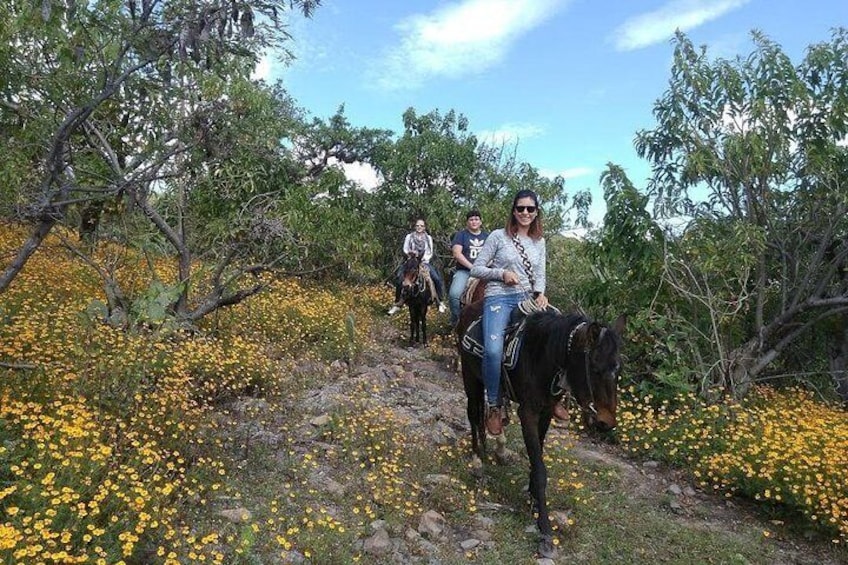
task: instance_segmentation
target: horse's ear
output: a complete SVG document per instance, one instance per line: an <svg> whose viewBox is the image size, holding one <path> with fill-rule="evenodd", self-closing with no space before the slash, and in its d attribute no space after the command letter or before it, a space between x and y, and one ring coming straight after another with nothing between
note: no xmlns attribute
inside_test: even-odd
<svg viewBox="0 0 848 565"><path fill-rule="evenodd" d="M627 318L627 314L621 314L615 321L612 329L616 332L615 333L621 337L624 335L624 332Z"/></svg>
<svg viewBox="0 0 848 565"><path fill-rule="evenodd" d="M602 326L596 322L592 322L589 326L587 330L586 339L586 344L588 349L594 348L598 342L602 331Z"/></svg>

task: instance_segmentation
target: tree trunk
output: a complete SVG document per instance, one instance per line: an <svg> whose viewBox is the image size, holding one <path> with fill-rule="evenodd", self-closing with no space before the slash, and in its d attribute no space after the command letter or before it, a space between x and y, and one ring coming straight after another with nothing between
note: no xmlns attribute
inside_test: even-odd
<svg viewBox="0 0 848 565"><path fill-rule="evenodd" d="M828 368L834 383L835 389L844 404L848 405L848 316L842 315L840 319L841 332L839 332L829 349Z"/></svg>
<svg viewBox="0 0 848 565"><path fill-rule="evenodd" d="M759 347L759 339L753 338L729 354L726 365L725 386L728 393L735 399L740 399L746 395L753 384L755 375L753 371L760 361L757 351Z"/></svg>
<svg viewBox="0 0 848 565"><path fill-rule="evenodd" d="M12 281L23 268L29 259L36 251L52 229L57 221L55 217L47 217L38 224L28 239L20 249L15 258L3 272L0 276L0 293L6 291L10 285Z"/></svg>
<svg viewBox="0 0 848 565"><path fill-rule="evenodd" d="M96 248L97 233L105 204L105 200L92 200L80 206L80 219L78 229L78 235L80 242L86 246L90 251Z"/></svg>

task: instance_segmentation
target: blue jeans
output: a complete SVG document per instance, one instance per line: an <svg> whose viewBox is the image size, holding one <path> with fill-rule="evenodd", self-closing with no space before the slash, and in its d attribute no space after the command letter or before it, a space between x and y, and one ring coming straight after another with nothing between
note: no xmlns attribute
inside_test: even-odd
<svg viewBox="0 0 848 565"><path fill-rule="evenodd" d="M440 273L438 269L432 264L428 263L429 270L431 279L433 280L435 289L437 294L438 301L442 302L444 298L444 282Z"/></svg>
<svg viewBox="0 0 848 565"><path fill-rule="evenodd" d="M460 301L470 275L470 271L463 269L457 269L454 274L449 290L449 296L451 315L451 324L455 326L458 321L460 312Z"/></svg>
<svg viewBox="0 0 848 565"><path fill-rule="evenodd" d="M514 294L485 297L482 320L484 347L482 368L487 404L491 406L500 405L500 382L504 343L504 331L509 321L512 310L528 296L525 292L514 293Z"/></svg>

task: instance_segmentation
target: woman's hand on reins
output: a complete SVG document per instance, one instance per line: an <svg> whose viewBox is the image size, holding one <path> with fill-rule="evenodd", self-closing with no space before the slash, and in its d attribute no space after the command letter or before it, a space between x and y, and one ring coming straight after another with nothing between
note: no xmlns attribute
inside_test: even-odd
<svg viewBox="0 0 848 565"><path fill-rule="evenodd" d="M538 307L543 310L547 308L549 301L547 297L543 294L539 294L535 299L535 302Z"/></svg>

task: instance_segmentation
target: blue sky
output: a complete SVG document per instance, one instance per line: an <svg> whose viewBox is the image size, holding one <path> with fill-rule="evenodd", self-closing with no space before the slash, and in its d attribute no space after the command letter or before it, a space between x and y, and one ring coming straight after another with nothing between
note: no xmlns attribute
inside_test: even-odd
<svg viewBox="0 0 848 565"><path fill-rule="evenodd" d="M597 180L608 161L623 166L634 183L642 188L650 172L647 163L637 157L632 143L637 130L653 127L652 104L666 89L672 57L671 36L678 27L698 45L707 45L710 54L726 58L751 53L750 31L757 28L779 44L797 64L808 45L830 39L830 28L848 25L848 0L324 0L312 19L293 18L290 28L296 60L287 66L268 58L261 63L261 74L271 79L280 78L294 99L314 116L329 117L342 103L352 125L402 130L402 113L410 106L420 113L454 110L468 117L471 129L481 141L517 143L519 157L549 175L563 174L568 192L588 188L593 192L592 220L601 220L604 208Z"/></svg>

